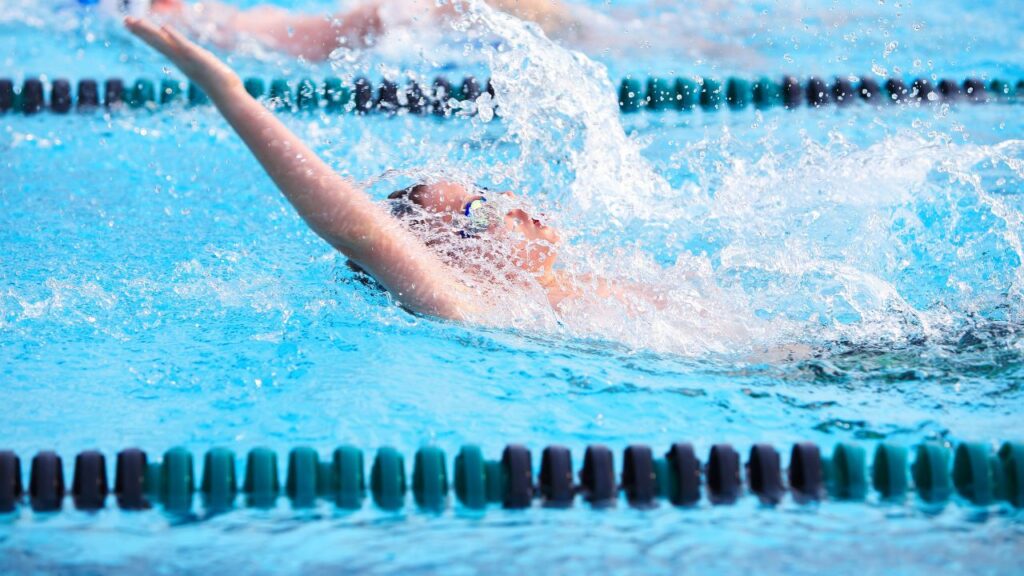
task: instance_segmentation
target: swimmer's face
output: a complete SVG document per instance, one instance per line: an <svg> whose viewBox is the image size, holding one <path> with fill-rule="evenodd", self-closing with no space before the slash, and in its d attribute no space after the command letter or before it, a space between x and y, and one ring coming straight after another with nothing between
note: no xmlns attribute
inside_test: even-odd
<svg viewBox="0 0 1024 576"><path fill-rule="evenodd" d="M556 231L528 213L518 205L513 194L507 192L502 194L490 193L491 204L488 208L499 210L496 217L487 224L487 230L480 233L509 238L513 243L513 252L516 266L534 273L542 273L550 269L556 258L554 247L558 244L559 238ZM441 217L431 220L439 226L446 226L456 234L465 229L467 222L466 207L485 196L458 183L443 182L416 187L410 194L410 199L427 211ZM501 202L494 201L498 195L505 200Z"/></svg>

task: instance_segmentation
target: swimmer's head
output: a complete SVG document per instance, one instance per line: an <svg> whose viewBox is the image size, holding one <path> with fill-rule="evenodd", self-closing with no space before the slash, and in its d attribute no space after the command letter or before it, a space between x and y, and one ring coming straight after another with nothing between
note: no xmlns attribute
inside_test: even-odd
<svg viewBox="0 0 1024 576"><path fill-rule="evenodd" d="M511 242L512 257L516 266L535 274L549 272L556 258L555 246L560 242L555 230L529 214L518 199L511 192L496 193L451 182L416 185L391 194L392 212L396 217L413 221L418 225L432 227L430 237L470 238L504 240Z"/></svg>

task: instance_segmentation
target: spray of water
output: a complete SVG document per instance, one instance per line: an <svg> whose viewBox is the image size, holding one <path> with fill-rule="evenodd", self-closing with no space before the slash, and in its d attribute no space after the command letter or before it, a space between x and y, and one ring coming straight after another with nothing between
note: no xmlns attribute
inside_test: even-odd
<svg viewBox="0 0 1024 576"><path fill-rule="evenodd" d="M758 357L763 353L806 356L840 348L955 341L987 321L1020 321L1021 212L1013 201L992 193L978 167L993 164L1021 182L1021 143L1013 140L990 146L958 144L945 132L906 128L864 148L851 144L836 130L823 145L810 138L787 148L770 130L763 141L745 143L731 137L728 129L690 144L674 156L667 170L688 172L683 184L673 188L642 154L642 145L624 131L606 68L547 39L538 28L474 1L451 26L470 41L489 70L497 101L485 95L476 104L487 112L475 121L478 153L474 159L440 162L449 178L453 169L467 180L485 179L528 196L569 238L560 251L560 267L587 294L598 293L602 277L622 288L623 298L581 297L562 304L556 318L542 312L540 292L524 297L525 278L501 282L515 274L492 263L502 260L492 253L488 297L502 300L508 326L560 331L577 338L609 338L636 347L687 354L717 353L734 357ZM673 246L680 247L673 263L657 263L641 240L648 229L673 230ZM500 127L488 126L492 107L501 117ZM429 168L416 176L431 179Z"/></svg>
<svg viewBox="0 0 1024 576"><path fill-rule="evenodd" d="M793 130L772 130L786 118L756 116L768 127L757 142L736 138L725 125L679 147L669 159L652 162L642 147L657 135L636 139L625 132L606 68L549 40L539 28L471 1L445 35L424 21L400 23L369 52L340 51L331 65L344 75L371 74L402 75L401 67L382 67L371 60L416 62L434 69L455 53L467 64L486 68L496 91L468 105L478 113L472 121L436 129L464 131L454 143L408 142L397 172L418 180L457 180L513 190L563 233L559 267L582 293L552 313L541 290L507 263L513 258L507 245L476 246L462 278L503 313L493 323L570 338L614 340L630 347L697 355L712 353L744 358L770 351L821 353L868 347L891 348L929 341L939 347L996 340L1015 347L1013 333L1022 320L1022 212L1015 194L1024 179L1024 143L1012 140L973 145L948 122L891 130L867 146L852 143L837 129L823 143L811 137L793 143ZM359 149L369 163L396 144L368 129ZM312 121L303 127L314 141L332 139L336 133ZM608 283L621 288L619 297L597 296ZM439 49L443 36L459 37L458 46ZM471 241L438 250L451 256ZM36 22L24 9L13 22ZM446 241L421 232L434 245Z"/></svg>

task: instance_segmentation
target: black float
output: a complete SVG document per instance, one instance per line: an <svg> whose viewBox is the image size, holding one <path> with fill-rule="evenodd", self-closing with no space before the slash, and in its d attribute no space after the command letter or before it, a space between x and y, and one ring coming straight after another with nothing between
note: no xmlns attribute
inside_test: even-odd
<svg viewBox="0 0 1024 576"><path fill-rule="evenodd" d="M547 446L542 453L541 466L539 477L540 495L544 504L553 507L564 507L571 506L575 497L575 488L573 482L573 471L571 454L568 448L561 446Z"/></svg>
<svg viewBox="0 0 1024 576"><path fill-rule="evenodd" d="M147 457L144 451L134 448L129 448L118 453L117 458L114 489L114 493L117 499L119 508L131 510L141 510L149 507L150 505L145 496L145 477L147 469Z"/></svg>
<svg viewBox="0 0 1024 576"><path fill-rule="evenodd" d="M658 483L655 473L655 468L651 448L644 445L631 445L625 449L623 456L623 463L621 479L621 487L625 494L628 502L634 507L647 507L653 505L658 494Z"/></svg>
<svg viewBox="0 0 1024 576"><path fill-rule="evenodd" d="M606 506L614 504L617 494L617 489L615 477L613 453L606 447L601 445L590 445L585 452L583 467L580 473L580 486L583 498L595 506Z"/></svg>
<svg viewBox="0 0 1024 576"><path fill-rule="evenodd" d="M752 493L756 494L764 504L776 504L781 501L784 491L782 480L780 457L774 447L766 444L756 444L751 449L747 467L748 484Z"/></svg>
<svg viewBox="0 0 1024 576"><path fill-rule="evenodd" d="M505 508L525 508L530 506L533 498L533 489L531 455L528 449L520 445L509 445L504 450L501 462L507 481L503 502Z"/></svg>
<svg viewBox="0 0 1024 576"><path fill-rule="evenodd" d="M25 79L22 89L20 100L21 107L21 112L27 115L38 113L45 107L45 103L43 87L41 81L35 78Z"/></svg>
<svg viewBox="0 0 1024 576"><path fill-rule="evenodd" d="M104 455L97 451L85 451L77 455L75 461L75 467L71 490L72 497L76 508L83 510L97 510L103 508L108 494L109 488L106 471L106 463Z"/></svg>
<svg viewBox="0 0 1024 576"><path fill-rule="evenodd" d="M53 112L61 114L69 112L72 106L72 101L71 86L68 80L64 79L55 79L51 87L50 107Z"/></svg>
<svg viewBox="0 0 1024 576"><path fill-rule="evenodd" d="M88 111L99 107L100 102L98 86L95 80L87 79L79 80L77 95L78 96L76 108L81 111Z"/></svg>
<svg viewBox="0 0 1024 576"><path fill-rule="evenodd" d="M29 487L29 494L31 506L36 512L49 512L61 510L65 491L65 485L61 458L53 451L44 451L37 454L32 460Z"/></svg>
<svg viewBox="0 0 1024 576"><path fill-rule="evenodd" d="M717 444L711 448L705 472L710 501L715 504L731 504L739 498L741 489L739 456L732 446L727 444Z"/></svg>
<svg viewBox="0 0 1024 576"><path fill-rule="evenodd" d="M820 500L824 493L823 474L820 450L817 445L807 442L794 444L791 454L789 472L789 485L794 497L798 502L816 500Z"/></svg>

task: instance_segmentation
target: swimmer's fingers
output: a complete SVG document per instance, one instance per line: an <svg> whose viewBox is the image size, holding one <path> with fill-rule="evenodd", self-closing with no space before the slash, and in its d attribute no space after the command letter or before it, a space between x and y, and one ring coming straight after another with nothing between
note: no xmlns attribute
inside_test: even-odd
<svg viewBox="0 0 1024 576"><path fill-rule="evenodd" d="M160 29L175 45L181 49L196 50L201 50L201 48L188 39L176 29L170 26L165 25Z"/></svg>
<svg viewBox="0 0 1024 576"><path fill-rule="evenodd" d="M125 25L130 31L149 45L176 63L179 67L186 68L192 61L201 59L206 54L204 50L192 42L171 26L158 26L147 20L128 17L125 21Z"/></svg>
<svg viewBox="0 0 1024 576"><path fill-rule="evenodd" d="M194 43L170 26L158 26L147 20L127 17L124 24L131 32L172 61L183 72L189 77L202 83L224 78L233 73L212 54Z"/></svg>
<svg viewBox="0 0 1024 576"><path fill-rule="evenodd" d="M158 27L148 20L130 17L126 17L124 21L126 28L136 36L169 58L173 59L177 56L175 47L172 37L169 33L170 29L165 27L163 28Z"/></svg>

